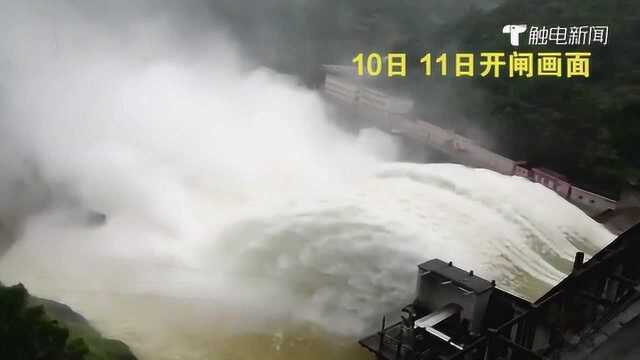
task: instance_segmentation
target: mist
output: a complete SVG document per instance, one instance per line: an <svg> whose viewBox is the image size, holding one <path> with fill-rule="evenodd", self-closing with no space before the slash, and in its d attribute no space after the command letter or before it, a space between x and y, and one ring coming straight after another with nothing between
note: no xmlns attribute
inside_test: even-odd
<svg viewBox="0 0 640 360"><path fill-rule="evenodd" d="M143 166L136 176L149 177L139 184L145 188L169 186L158 182L155 172L164 172L176 182L187 181L215 168L218 174L209 174L206 186L225 192L224 186L252 187L264 173L275 173L284 182L305 183L328 180L340 170L334 159L352 140L326 122L324 106L316 95L296 85L295 80L255 66L243 54L214 19L198 29L191 18L198 18L197 9L184 15L160 13L138 18L130 7L121 6L120 13L127 15L124 20L114 15L110 23L94 23L97 13L90 16L70 3L11 4L15 11L5 13L9 31L3 35L4 72L2 130L6 176L32 171L49 187L59 183L75 189L68 196L106 211L112 210L114 198L92 199L105 183L111 188L128 180L119 180L122 172ZM302 173L291 169L291 162L306 167ZM126 187L117 189L124 195L132 195ZM292 170L298 175L296 181L289 179ZM137 199L127 199L134 203L145 203ZM119 7L108 6L113 14Z"/></svg>
<svg viewBox="0 0 640 360"><path fill-rule="evenodd" d="M593 253L613 237L607 231L551 191L525 180L450 164L426 165L397 163L402 145L389 135L370 129L352 135L336 127L330 108L317 93L302 86L297 78L260 66L205 1L177 5L169 2L3 2L1 18L6 30L0 35L2 87L0 91L0 220L6 250L0 259L0 282L23 283L35 294L71 304L110 336L123 339L146 358L207 358L209 340L220 336L216 324L225 323L225 335L263 333L268 339L293 325L306 324L328 336L303 331L308 338L354 337L371 327L381 314L411 299L416 264L436 256L452 260L527 298L539 295L565 276L577 248ZM87 224L85 213L105 214L105 224ZM532 198L553 209L530 207ZM241 344L231 352L244 351Z"/></svg>
<svg viewBox="0 0 640 360"><path fill-rule="evenodd" d="M335 192L372 173L380 159L393 160L398 149L393 139L371 129L359 137L343 133L327 119L326 106L318 95L300 86L296 79L255 65L213 16L203 14L204 4L192 3L189 8L156 10L152 4L114 5L33 2L2 4L9 10L2 19L7 26L0 45L4 54L1 129L3 171L0 186L1 221L8 250L2 261L2 280L25 283L34 293L73 303L67 292L149 293L188 298L215 298L216 306L237 301L243 287L229 289L229 277L219 276L230 261L214 241L234 222L281 209ZM105 226L88 226L81 215L89 210L106 215ZM204 268L205 273L194 275L192 270Z"/></svg>

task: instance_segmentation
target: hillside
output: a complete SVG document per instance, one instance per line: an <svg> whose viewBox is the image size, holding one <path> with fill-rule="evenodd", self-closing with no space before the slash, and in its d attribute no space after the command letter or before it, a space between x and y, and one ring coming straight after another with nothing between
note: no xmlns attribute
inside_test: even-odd
<svg viewBox="0 0 640 360"><path fill-rule="evenodd" d="M74 360L135 360L136 358L126 344L119 341L105 338L91 326L87 320L66 305L52 301L31 296L22 285L7 287L0 284L0 338L0 359L26 360L39 359Z"/></svg>
<svg viewBox="0 0 640 360"><path fill-rule="evenodd" d="M604 2L596 1L536 1L510 0L489 13L468 16L442 30L443 36L450 42L459 42L458 49L472 51L514 51L504 39L498 36L501 25L511 23L535 24L539 26L606 25L610 27L608 46L575 47L567 46L521 47L519 51L588 51L592 53L591 77L587 79L573 78L493 79L476 79L470 84L457 81L453 92L462 98L471 99L461 106L462 113L468 119L463 125L480 127L498 141L496 148L513 157L540 163L564 173L601 191L616 192L626 182L637 182L640 175L640 160L635 152L640 132L640 125L637 120L640 113L640 46L637 35L640 31L640 4L636 1L620 0Z"/></svg>
<svg viewBox="0 0 640 360"><path fill-rule="evenodd" d="M213 10L230 24L230 28L247 47L256 61L281 71L296 74L311 83L318 77L313 72L323 63L349 63L355 54L372 50L406 52L412 60L408 64L420 65L418 59L427 51L434 53L447 52L451 55L459 51L513 51L501 29L506 24L522 23L541 26L610 25L609 45L585 48L565 47L560 51L587 50L592 52L592 73L590 79L566 78L501 79L438 77L425 78L419 68L409 70L409 77L380 82L379 86L389 87L413 97L422 116L445 127L452 128L508 156L553 168L586 187L613 195L627 182L637 182L640 175L640 158L634 155L635 145L640 135L640 127L636 120L640 110L640 43L637 38L640 28L640 2L632 0L599 1L595 0L550 0L458 1L428 0L322 1L267 0L258 4L246 0L216 2ZM529 49L535 51L554 51L552 46Z"/></svg>

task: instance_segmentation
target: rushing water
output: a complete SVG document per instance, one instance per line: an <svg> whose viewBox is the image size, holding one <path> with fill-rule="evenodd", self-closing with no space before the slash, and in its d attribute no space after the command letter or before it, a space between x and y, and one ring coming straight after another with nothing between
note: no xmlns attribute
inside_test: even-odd
<svg viewBox="0 0 640 360"><path fill-rule="evenodd" d="M197 28L199 12L174 28L172 15L143 12L143 17L125 16L126 26L104 18L92 18L72 2L6 2L0 18L8 29L0 35L0 50L9 60L0 64L3 84L0 112L0 222L13 234L15 243L0 259L0 282L23 282L33 294L67 303L94 323L105 335L124 340L144 359L352 359L366 355L355 346L355 338L377 325L381 314L394 310L412 299L417 263L438 257L497 281L499 286L529 299L538 297L564 276L577 249L592 253L613 239L609 232L548 189L519 178L448 164L401 164L401 146L394 138L370 129L353 136L336 129L320 96L297 85L293 79L249 66L234 43L216 30ZM88 208L107 214L104 226L86 226L80 214ZM136 10L123 7L122 15Z"/></svg>
<svg viewBox="0 0 640 360"><path fill-rule="evenodd" d="M533 300L563 278L577 249L592 253L610 241L611 234L548 189L516 177L507 177L492 172L446 164L387 164L371 174L335 191L299 197L277 189L280 198L269 211L259 210L234 219L202 241L184 241L158 223L147 223L131 214L113 215L103 228L72 226L52 214L32 219L18 244L0 261L0 272L4 281L22 281L37 294L64 301L82 312L107 334L127 341L138 353L152 359L253 358L350 358L363 355L354 348L354 338L377 322L381 314L412 300L417 263L436 257L451 261L488 279L495 279L500 287ZM236 210L213 207L209 214L215 220L217 213Z"/></svg>

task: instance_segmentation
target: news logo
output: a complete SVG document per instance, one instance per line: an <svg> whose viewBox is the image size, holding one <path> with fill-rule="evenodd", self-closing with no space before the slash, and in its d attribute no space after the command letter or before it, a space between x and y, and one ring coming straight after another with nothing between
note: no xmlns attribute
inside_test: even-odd
<svg viewBox="0 0 640 360"><path fill-rule="evenodd" d="M603 25L557 26L544 26L521 24L514 25L510 24L503 27L502 34L509 34L510 44L515 47L520 46L521 34L525 34L525 41L531 46L542 46L546 45L565 46L590 46L598 44L604 46L608 45L609 37L609 26Z"/></svg>
<svg viewBox="0 0 640 360"><path fill-rule="evenodd" d="M502 30L503 34L510 34L510 44L513 46L519 46L520 42L520 34L524 33L527 29L527 25L523 24L518 24L520 25L505 25Z"/></svg>

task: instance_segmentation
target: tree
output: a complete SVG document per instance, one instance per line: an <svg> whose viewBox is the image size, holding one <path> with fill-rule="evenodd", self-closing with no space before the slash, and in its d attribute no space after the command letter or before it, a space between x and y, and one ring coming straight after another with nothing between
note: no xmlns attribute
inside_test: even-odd
<svg viewBox="0 0 640 360"><path fill-rule="evenodd" d="M10 287L0 286L0 358L16 360L82 360L89 351L86 345L82 339L75 339L69 342L69 330L62 326L57 322L48 318L42 306L28 307L28 301L29 295L23 284Z"/></svg>

